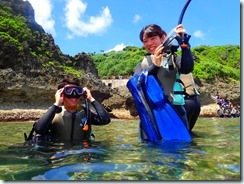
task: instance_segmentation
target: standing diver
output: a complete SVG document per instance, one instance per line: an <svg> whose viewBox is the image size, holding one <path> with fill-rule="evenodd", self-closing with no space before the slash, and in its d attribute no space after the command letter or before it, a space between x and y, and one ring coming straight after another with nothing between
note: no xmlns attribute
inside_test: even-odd
<svg viewBox="0 0 244 184"><path fill-rule="evenodd" d="M193 71L194 63L192 55L190 50L190 46L188 42L190 38L190 36L186 34L182 24L180 24L175 28L175 32L177 36L177 40L181 47L182 53L181 57L176 55L171 55L166 52L167 48L162 44L165 40L167 36L166 32L159 26L155 24L151 24L144 27L141 31L139 36L145 48L149 54L137 65L134 71L134 75L139 74L145 69L149 70L148 71L148 75L154 75L159 80L160 84L164 91L164 93L167 98L173 105L179 115L183 121L187 129L190 130L189 121L188 123L186 111L184 107L184 103L178 104L174 99L174 85L176 81L178 74L187 74ZM140 132L142 140L146 139L140 123Z"/></svg>

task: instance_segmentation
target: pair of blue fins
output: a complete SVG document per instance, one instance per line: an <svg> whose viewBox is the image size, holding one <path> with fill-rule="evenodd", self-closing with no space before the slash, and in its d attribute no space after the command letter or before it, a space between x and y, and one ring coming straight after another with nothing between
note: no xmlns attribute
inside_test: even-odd
<svg viewBox="0 0 244 184"><path fill-rule="evenodd" d="M127 87L133 96L137 111L139 115L142 127L147 137L149 142L172 141L187 141L187 142L191 141L191 136L180 117L172 105L164 94L163 90L153 75L148 76L146 72L142 72L141 74L137 74L132 77L127 83Z"/></svg>

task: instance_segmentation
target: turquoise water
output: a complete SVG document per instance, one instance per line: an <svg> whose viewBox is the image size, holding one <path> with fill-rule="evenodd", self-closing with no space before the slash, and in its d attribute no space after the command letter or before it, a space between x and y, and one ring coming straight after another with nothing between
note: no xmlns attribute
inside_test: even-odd
<svg viewBox="0 0 244 184"><path fill-rule="evenodd" d="M140 143L138 136L138 121L113 120L109 125L97 127L93 125L93 129L96 139L89 148L85 148L81 145L65 145L23 146L24 139L23 132L29 133L32 126L31 122L11 123L0 123L1 130L0 135L1 140L0 147L0 179L3 180L195 180L240 181L241 177L240 152L240 119L236 118L199 118L198 122L193 130L193 139L191 143L181 142L165 142L158 144L150 144Z"/></svg>

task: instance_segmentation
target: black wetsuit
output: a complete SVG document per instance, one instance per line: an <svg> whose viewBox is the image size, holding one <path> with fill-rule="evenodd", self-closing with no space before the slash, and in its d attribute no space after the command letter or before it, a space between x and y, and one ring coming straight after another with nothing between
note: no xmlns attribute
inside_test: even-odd
<svg viewBox="0 0 244 184"><path fill-rule="evenodd" d="M200 113L201 109L201 105L198 95L193 95L195 96L189 96L185 97L185 104L184 106L187 113L187 117L189 124L189 125L190 130L191 132L194 127L196 123Z"/></svg>
<svg viewBox="0 0 244 184"><path fill-rule="evenodd" d="M91 104L96 109L96 114L89 109L86 113L86 108L80 111L78 110L74 113L70 113L63 107L59 107L52 105L49 109L35 124L34 129L37 134L46 135L50 131L52 141L75 141L90 140L91 136L91 125L105 125L110 123L110 117L108 113L101 104L94 100ZM84 128L85 126L86 124L86 128ZM86 115L89 114L89 116Z"/></svg>
<svg viewBox="0 0 244 184"><path fill-rule="evenodd" d="M196 88L195 82L191 73L185 75L181 75L181 80L183 81L186 91L185 99L185 103L184 107L185 107L187 113L187 117L189 124L190 131L193 129L199 116L201 109L201 105L199 97L199 93Z"/></svg>

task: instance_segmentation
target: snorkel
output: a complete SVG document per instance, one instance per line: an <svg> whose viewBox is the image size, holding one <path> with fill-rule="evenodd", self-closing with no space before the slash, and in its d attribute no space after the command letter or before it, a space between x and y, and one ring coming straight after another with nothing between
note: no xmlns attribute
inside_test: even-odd
<svg viewBox="0 0 244 184"><path fill-rule="evenodd" d="M183 38L180 36L171 36L173 32L173 30L172 30L165 39L163 43L164 48L162 52L162 53L164 52L168 52L169 50L173 52L177 51L177 49L179 46L172 45L172 41L173 43L174 39L176 39L182 48L186 48L187 46L186 42L187 40L187 43L190 38L189 34L187 38ZM181 24L183 20L184 15L187 8L191 1L192 0L187 0L187 1L182 10L180 16L178 20L178 24L177 25Z"/></svg>
<svg viewBox="0 0 244 184"><path fill-rule="evenodd" d="M188 6L191 1L192 0L187 0L187 1L184 7L183 8L178 21L178 25L182 23L183 17Z"/></svg>

